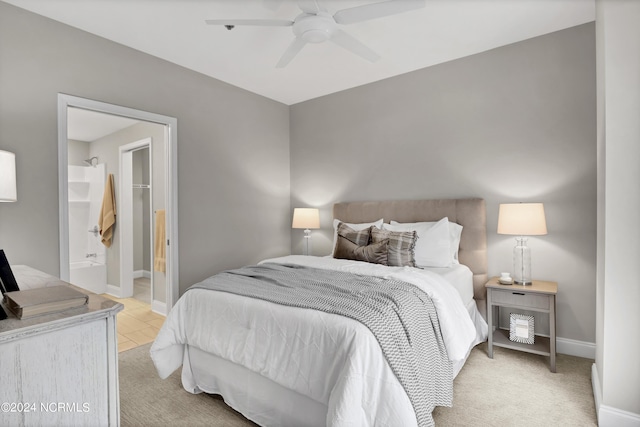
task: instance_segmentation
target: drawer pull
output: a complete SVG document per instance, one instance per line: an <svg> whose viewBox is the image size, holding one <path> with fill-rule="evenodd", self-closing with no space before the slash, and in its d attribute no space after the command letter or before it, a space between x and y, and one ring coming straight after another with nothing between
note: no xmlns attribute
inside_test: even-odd
<svg viewBox="0 0 640 427"><path fill-rule="evenodd" d="M517 295L525 295L525 293L516 292L512 292L512 294Z"/></svg>

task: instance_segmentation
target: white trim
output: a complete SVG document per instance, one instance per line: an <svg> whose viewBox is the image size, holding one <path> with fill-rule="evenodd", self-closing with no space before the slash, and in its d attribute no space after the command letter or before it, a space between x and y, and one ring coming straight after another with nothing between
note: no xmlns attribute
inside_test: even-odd
<svg viewBox="0 0 640 427"><path fill-rule="evenodd" d="M168 142L165 145L165 168L168 173L165 174L166 185L165 194L167 195L166 204L167 208L165 212L167 229L166 230L166 236L168 243L167 247L166 260L171 261L166 263L166 268L165 275L167 282L165 314L176 303L179 297L178 226L178 175L177 152L177 120L172 118L172 121L167 121L165 128L165 140Z"/></svg>
<svg viewBox="0 0 640 427"><path fill-rule="evenodd" d="M636 414L605 405L601 405L597 411L598 417L598 423L599 427L640 427L640 414Z"/></svg>
<svg viewBox="0 0 640 427"><path fill-rule="evenodd" d="M151 279L151 272L146 270L135 270L133 273L133 277L134 279L141 278L146 278Z"/></svg>
<svg viewBox="0 0 640 427"><path fill-rule="evenodd" d="M596 351L596 347L595 343L574 340L566 338L556 338L557 353L570 355L573 356L591 359L595 359Z"/></svg>
<svg viewBox="0 0 640 427"><path fill-rule="evenodd" d="M602 398L602 393L596 364L593 362L591 372L592 387L594 398L597 418L599 413L598 408L600 407Z"/></svg>
<svg viewBox="0 0 640 427"><path fill-rule="evenodd" d="M167 304L158 300L153 300L151 306L152 311L161 315L166 316L167 314Z"/></svg>
<svg viewBox="0 0 640 427"><path fill-rule="evenodd" d="M58 184L59 200L59 242L60 264L60 272L59 277L64 281L70 281L69 231L68 180L68 147L67 124L67 110L70 104L58 94L58 170L59 180Z"/></svg>
<svg viewBox="0 0 640 427"><path fill-rule="evenodd" d="M117 298L121 298L121 287L108 284L105 286L107 286L106 293Z"/></svg>
<svg viewBox="0 0 640 427"><path fill-rule="evenodd" d="M132 297L134 292L133 281L133 249L134 245L133 240L133 214L132 210L133 196L133 177L132 179L133 168L132 164L133 152L143 149L148 149L149 157L149 169L151 172L152 164L152 139L148 137L140 140L119 146L119 180L118 203L120 255L119 263L120 267L120 286L124 297ZM152 206L153 199L150 193L150 206ZM154 231L152 226L151 233L152 237ZM151 227L153 219L151 219L150 225ZM153 241L153 237L149 240ZM151 287L153 290L153 283Z"/></svg>
<svg viewBox="0 0 640 427"><path fill-rule="evenodd" d="M167 225L166 233L167 239L170 243L167 248L166 293L167 298L166 307L172 307L178 299L179 291L178 199L177 132L177 122L176 118L65 94L58 92L58 134L59 206L59 241L60 263L60 277L68 282L69 276L68 194L67 182L68 178L68 157L67 108L74 107L132 118L161 124L165 126L165 167L166 193L165 205Z"/></svg>
<svg viewBox="0 0 640 427"><path fill-rule="evenodd" d="M119 185L116 191L117 205L117 225L119 244L119 284L121 291L123 297L133 297L133 279L132 275L133 269L133 225L131 203L133 190L132 187L132 152L125 147L119 147L118 162L118 176Z"/></svg>
<svg viewBox="0 0 640 427"><path fill-rule="evenodd" d="M156 226L154 211L154 195L153 197L154 189L156 184L153 179L154 167L154 152L153 148L154 146L153 141L151 141L148 148L148 182L150 186L148 195L149 201L148 207L149 211L148 213L149 217L149 234L150 238L148 243L149 245L150 267L153 268L155 261L154 245L156 238ZM152 299L155 292L155 283L154 278L151 272L147 272L146 278L150 279L150 294ZM165 166L165 171L169 170ZM165 134L165 140L167 139Z"/></svg>
<svg viewBox="0 0 640 427"><path fill-rule="evenodd" d="M592 386L598 423L599 427L640 427L640 414L636 414L605 405L602 404L602 394L601 383L599 378L596 363L592 364Z"/></svg>

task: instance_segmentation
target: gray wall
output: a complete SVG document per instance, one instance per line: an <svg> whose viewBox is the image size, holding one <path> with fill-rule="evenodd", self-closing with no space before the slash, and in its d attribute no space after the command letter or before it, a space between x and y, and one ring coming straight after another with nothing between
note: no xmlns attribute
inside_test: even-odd
<svg viewBox="0 0 640 427"><path fill-rule="evenodd" d="M320 206L324 230L314 231L314 254L329 254L331 204L338 201L480 196L487 200L489 238L489 270L491 274L511 269L513 238L495 234L498 203L517 201L545 202L549 235L531 239L534 277L558 281L558 336L580 341L595 342L596 162L595 125L595 49L593 24L584 25L292 106L291 108L150 56L0 2L0 148L16 152L18 172L18 203L0 205L0 246L6 249L11 262L28 264L52 274L58 274L57 140L56 95L61 92L171 116L178 118L180 290L217 271L289 252L301 253L302 230L290 230L291 206Z"/></svg>
<svg viewBox="0 0 640 427"><path fill-rule="evenodd" d="M59 274L58 223L57 118L57 96L59 92L175 117L178 121L178 171L180 259L180 290L218 271L290 252L289 110L286 106L140 52L0 2L0 148L17 153L18 202L0 205L0 247L5 249L11 263L28 265L54 275Z"/></svg>
<svg viewBox="0 0 640 427"><path fill-rule="evenodd" d="M487 203L489 258L489 274L512 270L513 237L496 234L498 204L507 202L532 201L545 203L548 235L528 239L532 250L532 268L535 279L559 281L557 333L560 337L595 343L596 184L595 35L592 23L543 36L382 81L297 104L291 107L291 173L292 207L316 206L321 209L321 229L313 232L314 254L328 254L331 250L331 206L336 201L476 197L483 197ZM302 253L302 233L292 232L292 251Z"/></svg>
<svg viewBox="0 0 640 427"><path fill-rule="evenodd" d="M90 158L89 151L89 145L87 142L74 140L68 140L68 165L82 166L86 166L88 165L83 161Z"/></svg>

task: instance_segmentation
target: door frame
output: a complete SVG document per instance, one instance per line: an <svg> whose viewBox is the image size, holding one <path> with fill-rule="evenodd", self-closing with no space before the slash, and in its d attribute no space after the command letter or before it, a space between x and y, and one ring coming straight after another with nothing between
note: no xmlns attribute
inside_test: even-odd
<svg viewBox="0 0 640 427"><path fill-rule="evenodd" d="M132 297L134 293L134 266L133 259L134 255L133 228L133 153L144 148L148 149L149 155L149 175L150 189L149 194L150 210L149 214L150 234L151 280L151 299L149 303L153 304L154 291L153 286L154 244L155 238L153 211L153 179L152 138L148 137L134 142L119 146L119 178L118 215L120 219L119 233L120 251L120 289L122 298Z"/></svg>
<svg viewBox="0 0 640 427"><path fill-rule="evenodd" d="M154 305L155 310L167 314L177 301L179 296L178 205L177 130L177 118L171 117L66 94L58 93L58 154L59 228L60 276L62 280L68 281L70 276L69 266L68 193L68 149L67 108L72 107L115 115L165 125L165 205L167 245L166 250L166 302L163 308L158 304Z"/></svg>

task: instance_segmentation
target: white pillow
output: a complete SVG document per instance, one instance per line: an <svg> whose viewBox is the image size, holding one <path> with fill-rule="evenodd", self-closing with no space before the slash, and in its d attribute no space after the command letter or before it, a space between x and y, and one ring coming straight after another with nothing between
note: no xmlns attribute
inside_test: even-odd
<svg viewBox="0 0 640 427"><path fill-rule="evenodd" d="M348 223L344 222L344 224L350 227L355 231L359 231L374 225L379 228L381 228L384 221L382 218L376 221L369 223ZM332 255L334 253L337 241L337 229L339 224L344 221L342 221L334 218L333 225L334 230L333 237Z"/></svg>
<svg viewBox="0 0 640 427"><path fill-rule="evenodd" d="M407 231L416 231L418 237L416 241L414 252L415 264L419 267L451 267L453 260L450 247L449 223L446 217L435 223L398 224L383 224L385 230L402 232Z"/></svg>
<svg viewBox="0 0 640 427"><path fill-rule="evenodd" d="M463 226L453 222L449 222L447 217L442 219L447 219L449 226L450 245L453 261L453 263L459 263L458 258L458 254L462 230L463 230ZM427 222L405 223L399 223L395 221L391 221L391 225L411 225L415 226L420 225L429 225L433 226L439 222Z"/></svg>

